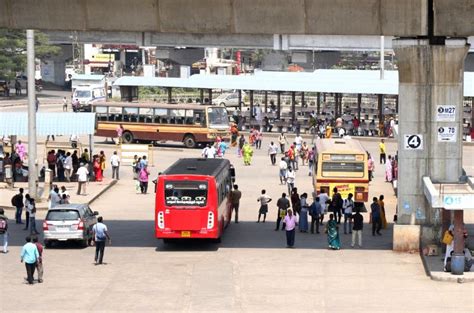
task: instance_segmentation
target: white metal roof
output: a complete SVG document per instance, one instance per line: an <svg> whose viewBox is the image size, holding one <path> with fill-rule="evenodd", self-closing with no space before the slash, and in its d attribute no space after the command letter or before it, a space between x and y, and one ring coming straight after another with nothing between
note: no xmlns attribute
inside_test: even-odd
<svg viewBox="0 0 474 313"><path fill-rule="evenodd" d="M380 79L380 71L376 70L317 70L313 72L279 72L259 71L251 75L216 75L198 74L185 78L140 77L132 76L126 76L116 79L114 86L144 86L186 88L254 90L254 91L317 92L357 94L381 94L394 95L398 94L398 71L385 71L383 80ZM474 73L465 71L464 86L464 97L474 97Z"/></svg>
<svg viewBox="0 0 474 313"><path fill-rule="evenodd" d="M60 113L37 113L36 115L37 135L69 135L73 134L77 135L94 134L95 130L95 113ZM28 116L27 112L0 112L0 136L12 136L10 135L24 136L28 135Z"/></svg>

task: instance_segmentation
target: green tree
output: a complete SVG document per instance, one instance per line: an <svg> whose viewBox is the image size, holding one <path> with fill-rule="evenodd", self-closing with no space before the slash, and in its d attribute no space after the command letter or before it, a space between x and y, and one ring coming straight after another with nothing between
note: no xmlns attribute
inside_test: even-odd
<svg viewBox="0 0 474 313"><path fill-rule="evenodd" d="M22 30L16 30L0 29L0 79L6 79L10 80L15 78L17 72L21 72L25 70L27 61L26 58L26 31ZM40 32L35 31L35 55L37 59L44 59L51 56L56 55L60 52L60 47L49 45L47 36Z"/></svg>

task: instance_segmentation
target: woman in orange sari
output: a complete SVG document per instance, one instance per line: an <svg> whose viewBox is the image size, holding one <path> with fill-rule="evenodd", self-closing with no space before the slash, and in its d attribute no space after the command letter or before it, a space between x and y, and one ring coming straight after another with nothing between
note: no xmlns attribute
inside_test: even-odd
<svg viewBox="0 0 474 313"><path fill-rule="evenodd" d="M93 169L95 176L95 181L101 182L103 180L102 171L100 163L100 160L98 155L94 155L93 158Z"/></svg>

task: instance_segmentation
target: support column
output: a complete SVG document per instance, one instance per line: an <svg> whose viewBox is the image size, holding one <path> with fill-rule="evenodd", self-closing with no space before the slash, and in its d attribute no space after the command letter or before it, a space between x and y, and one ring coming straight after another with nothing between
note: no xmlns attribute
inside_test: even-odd
<svg viewBox="0 0 474 313"><path fill-rule="evenodd" d="M253 118L254 104L254 91L252 90L250 90L249 95L250 107L249 122L251 128L251 123Z"/></svg>
<svg viewBox="0 0 474 313"><path fill-rule="evenodd" d="M360 123L361 119L361 106L362 98L362 94L358 94L357 97L357 117Z"/></svg>
<svg viewBox="0 0 474 313"><path fill-rule="evenodd" d="M296 106L296 94L297 93L293 92L291 94L291 110L292 116L291 114L292 120L292 124L294 124L296 119L295 104Z"/></svg>
<svg viewBox="0 0 474 313"><path fill-rule="evenodd" d="M202 105L204 102L204 90L202 89L200 89L200 99Z"/></svg>
<svg viewBox="0 0 474 313"><path fill-rule="evenodd" d="M266 114L268 110L268 91L265 91L264 96L264 108Z"/></svg>
<svg viewBox="0 0 474 313"><path fill-rule="evenodd" d="M302 104L301 102L301 107L304 108L305 106L305 94L303 91L301 94L301 100Z"/></svg>
<svg viewBox="0 0 474 313"><path fill-rule="evenodd" d="M319 91L317 94L317 112L318 118L319 118L321 106L321 95Z"/></svg>
<svg viewBox="0 0 474 313"><path fill-rule="evenodd" d="M334 96L334 120L338 118L339 117L338 108L339 108L338 101L339 94L337 93L335 93Z"/></svg>
<svg viewBox="0 0 474 313"><path fill-rule="evenodd" d="M395 110L396 110L396 114L400 113L399 112L399 97L397 94L395 97L396 104L394 105L396 105Z"/></svg>
<svg viewBox="0 0 474 313"><path fill-rule="evenodd" d="M212 89L208 89L208 92L209 104L213 104L212 103L213 92Z"/></svg>
<svg viewBox="0 0 474 313"><path fill-rule="evenodd" d="M398 224L408 224L410 219L409 215L417 210L416 223L428 225L434 223L434 214L425 198L422 176L430 176L433 182L456 183L462 173L462 111L464 60L469 48L465 39L446 39L445 45L430 45L428 39L397 39L392 42L397 56L399 68L399 131L400 135L398 139L399 166L398 181ZM437 105L456 105L454 121L437 121ZM443 126L456 128L455 141L442 141L438 139L438 128ZM411 148L417 146L418 140L412 137L411 147L406 145L406 137L412 135L419 135L423 142L417 149Z"/></svg>
<svg viewBox="0 0 474 313"><path fill-rule="evenodd" d="M240 90L238 90L238 101L239 111L242 112L242 91Z"/></svg>
<svg viewBox="0 0 474 313"><path fill-rule="evenodd" d="M280 119L281 115L281 92L279 91L277 91L277 119Z"/></svg>
<svg viewBox="0 0 474 313"><path fill-rule="evenodd" d="M384 98L383 94L378 94L378 124L379 136L382 137L383 137L383 130L384 116L383 112L384 108Z"/></svg>
<svg viewBox="0 0 474 313"><path fill-rule="evenodd" d="M172 88L170 87L167 88L168 94L168 103L171 103L172 101Z"/></svg>

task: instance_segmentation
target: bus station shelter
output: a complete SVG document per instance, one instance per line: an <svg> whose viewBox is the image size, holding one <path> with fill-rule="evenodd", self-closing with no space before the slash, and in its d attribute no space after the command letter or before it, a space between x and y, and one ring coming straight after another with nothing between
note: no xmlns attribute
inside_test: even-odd
<svg viewBox="0 0 474 313"><path fill-rule="evenodd" d="M199 74L181 78L147 77L125 76L117 79L113 85L120 87L122 100L129 101L138 101L138 87L160 87L168 90L168 102L171 103L173 98L172 93L173 88L200 89L200 102L204 104L204 92L207 91L209 102L212 102L212 90L236 90L239 95L239 108L242 113L242 91L248 91L250 112L253 112L255 92L264 92L264 112L268 112L268 93L276 94L277 98L276 109L276 120L281 118L281 94L291 94L290 122L294 123L299 109L302 113L306 105L305 94L317 94L314 110L318 116L321 112L321 100L325 101L327 93L333 95L335 105L334 116L343 116L342 98L348 94L357 95L357 110L355 115L361 121L361 111L362 95L377 95L377 108L376 113L379 121L384 121L384 96L395 98L396 104L396 113L398 113L398 98L399 84L398 71L385 71L383 79L381 79L379 70L347 70L337 69L326 70L322 69L311 72L287 72L257 71L253 74L233 75L219 75ZM474 100L474 72L464 72L464 98L471 98L471 126L474 119L474 110L472 109ZM296 100L297 96L302 98L300 102ZM301 109L296 107L297 103L301 105ZM252 113L248 118L252 119Z"/></svg>
<svg viewBox="0 0 474 313"><path fill-rule="evenodd" d="M95 132L95 113L70 113L66 112L54 113L48 113L38 112L36 115L36 136L43 136L53 135L57 136L62 135L66 136L75 135L89 135L89 140L90 151L92 154L93 140L93 136ZM28 112L0 112L0 136L28 136Z"/></svg>

